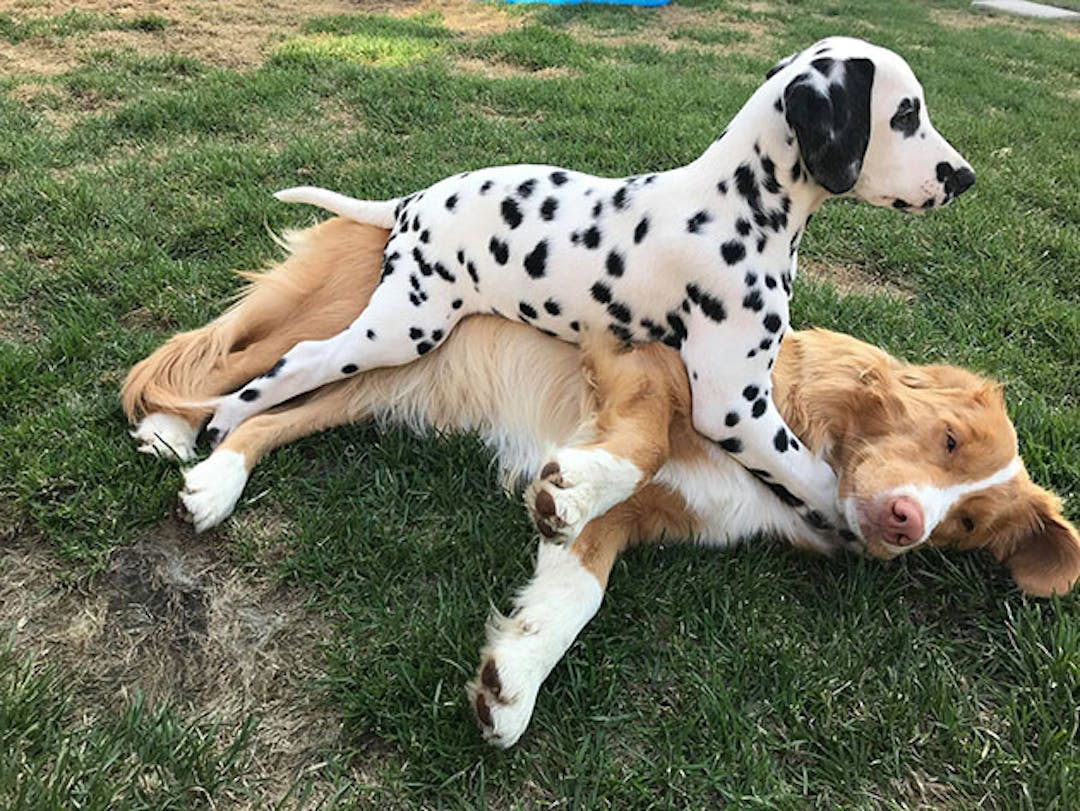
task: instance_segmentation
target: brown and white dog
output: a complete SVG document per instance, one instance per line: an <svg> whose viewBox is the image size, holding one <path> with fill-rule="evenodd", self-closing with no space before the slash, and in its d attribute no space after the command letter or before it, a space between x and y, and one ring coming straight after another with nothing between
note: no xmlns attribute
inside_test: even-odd
<svg viewBox="0 0 1080 811"><path fill-rule="evenodd" d="M514 744L528 724L541 683L599 607L613 561L629 543L686 537L721 546L762 532L815 548L819 539L778 493L695 433L691 426L689 381L677 353L656 343L625 352L600 339L582 350L501 318L481 316L465 320L441 348L408 365L366 372L246 421L205 460L185 471L180 501L198 531L217 525L233 511L255 463L276 446L337 425L378 417L422 430L476 431L494 451L509 478L541 475L528 489L527 501L541 532L569 542L540 544L535 576L516 598L514 613L493 619L469 697L486 738L501 747ZM965 549L984 548L1006 564L1020 589L1036 596L1067 592L1080 574L1080 535L1061 513L1059 499L1032 482L1017 454L1016 437L997 384L953 366L911 366L848 336L817 330L790 334L773 369L774 398L791 427L837 471L841 499L858 544L874 557L889 558L925 544ZM210 408L191 405L230 391L259 374L295 342L336 334L364 308L378 279L387 231L337 218L288 238L289 257L273 270L256 275L239 303L206 327L176 336L130 371L122 392L123 405L142 451L188 460Z"/></svg>

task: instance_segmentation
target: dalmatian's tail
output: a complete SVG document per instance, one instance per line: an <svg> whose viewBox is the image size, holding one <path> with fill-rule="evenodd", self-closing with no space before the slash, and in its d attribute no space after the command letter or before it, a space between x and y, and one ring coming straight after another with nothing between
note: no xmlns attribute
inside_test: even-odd
<svg viewBox="0 0 1080 811"><path fill-rule="evenodd" d="M384 201L369 201L353 198L319 187L301 186L275 192L276 199L289 203L304 203L320 207L335 214L360 223L391 229L395 223L395 208L400 200L396 199Z"/></svg>

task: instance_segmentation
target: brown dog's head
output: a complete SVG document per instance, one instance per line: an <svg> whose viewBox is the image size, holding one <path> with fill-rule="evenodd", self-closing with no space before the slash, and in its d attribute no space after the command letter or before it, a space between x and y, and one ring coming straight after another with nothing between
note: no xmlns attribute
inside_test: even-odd
<svg viewBox="0 0 1080 811"><path fill-rule="evenodd" d="M998 384L955 366L915 366L902 363L880 351L840 334L814 332L815 349L836 359L812 386L827 392L824 420L832 426L822 445L838 475L840 503L850 526L873 556L888 559L926 544L963 549L985 548L1010 567L1014 580L1026 593L1043 596L1068 591L1080 575L1080 535L1062 514L1059 498L1032 482L1017 452L1016 436Z"/></svg>

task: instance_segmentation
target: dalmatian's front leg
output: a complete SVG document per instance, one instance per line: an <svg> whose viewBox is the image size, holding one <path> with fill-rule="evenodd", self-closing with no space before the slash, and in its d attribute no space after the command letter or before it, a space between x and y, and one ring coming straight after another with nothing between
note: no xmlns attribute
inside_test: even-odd
<svg viewBox="0 0 1080 811"><path fill-rule="evenodd" d="M810 452L790 429L772 400L771 367L787 324L786 301L774 309L737 313L730 319L719 320L697 309L690 314L687 337L680 350L690 377L694 428L730 453L783 501L800 512L812 529L829 533L829 542L839 541L829 532L845 528L837 502L837 477L823 458Z"/></svg>

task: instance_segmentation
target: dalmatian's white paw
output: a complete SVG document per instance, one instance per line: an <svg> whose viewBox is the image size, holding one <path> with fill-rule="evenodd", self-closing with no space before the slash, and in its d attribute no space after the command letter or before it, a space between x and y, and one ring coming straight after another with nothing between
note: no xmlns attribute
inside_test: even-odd
<svg viewBox="0 0 1080 811"><path fill-rule="evenodd" d="M179 416L162 412L157 412L145 416L129 434L136 440L138 452L183 462L193 458L198 429Z"/></svg>
<svg viewBox="0 0 1080 811"><path fill-rule="evenodd" d="M184 487L179 496L181 503L180 516L194 525L196 532L202 532L219 524L233 512L247 482L248 474L242 454L228 450L218 450L205 460L184 472Z"/></svg>
<svg viewBox="0 0 1080 811"><path fill-rule="evenodd" d="M576 537L588 522L630 496L643 476L641 470L630 461L615 456L603 449L585 449L567 448L557 452L552 460L545 464L538 479L534 480L526 491L525 500L533 521L540 533L547 538L567 541Z"/></svg>
<svg viewBox="0 0 1080 811"><path fill-rule="evenodd" d="M249 409L235 396L229 396L221 400L205 430L205 435L212 448L216 448L247 418Z"/></svg>

